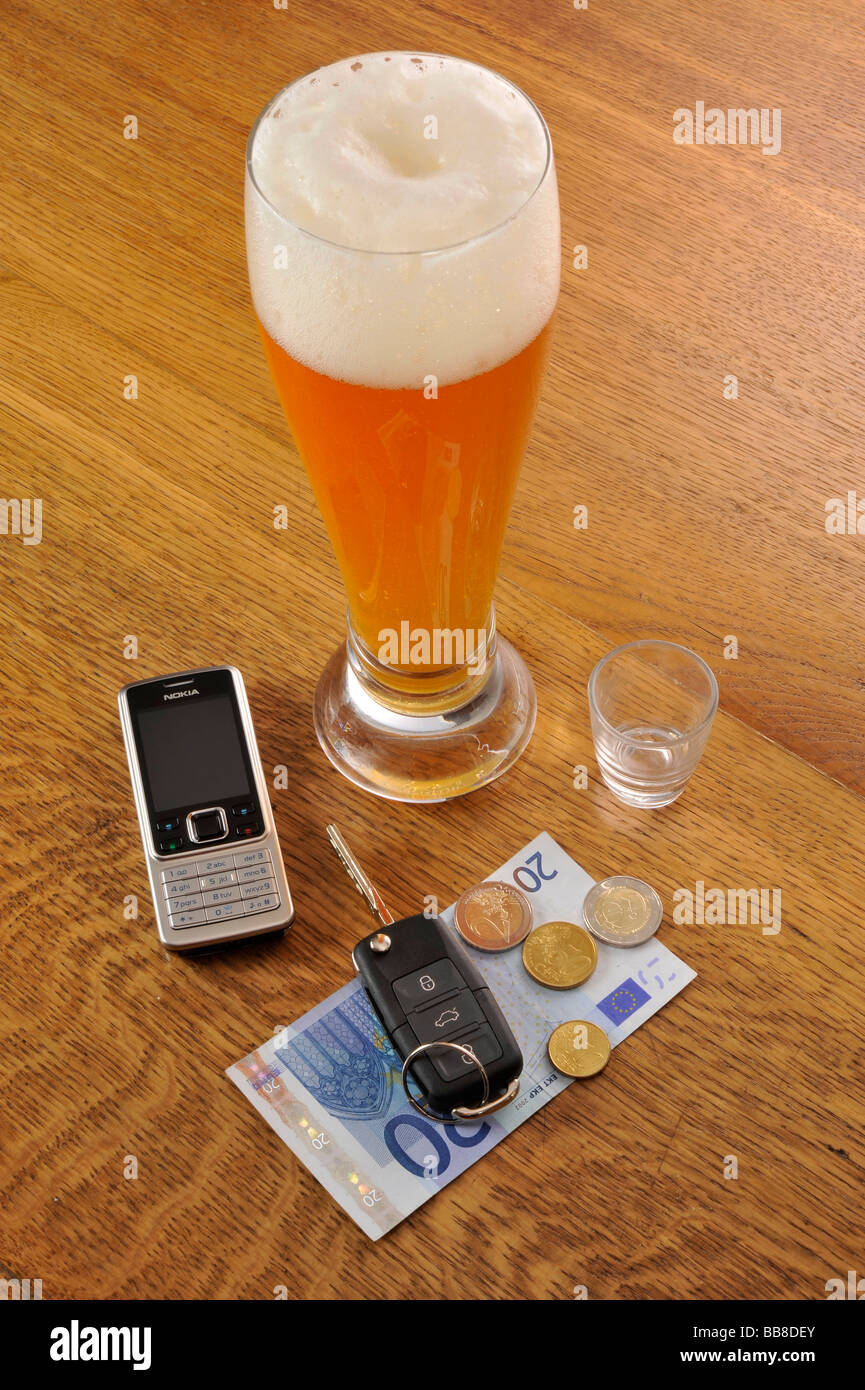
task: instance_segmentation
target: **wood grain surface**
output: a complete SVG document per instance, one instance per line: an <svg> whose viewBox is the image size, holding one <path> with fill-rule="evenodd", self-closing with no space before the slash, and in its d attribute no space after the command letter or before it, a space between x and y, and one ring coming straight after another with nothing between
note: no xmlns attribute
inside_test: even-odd
<svg viewBox="0 0 865 1390"><path fill-rule="evenodd" d="M624 3L531 7L513 0L456 0L455 6L233 3L48 4L48 0L5 0L0 19L5 97L0 135L7 186L0 253L3 497L44 499L42 543L0 534L3 875L0 1273L42 1279L45 1298L270 1298L281 1283L297 1298L568 1298L581 1283L593 1298L825 1298L825 1280L863 1267L862 1088L865 775L861 602L865 535L826 535L825 501L865 485L862 469L863 15L855 3ZM502 70L535 98L551 125L562 197L565 271L553 361L509 530L497 599L499 625L529 660L539 691L538 731L516 770L480 793L433 809L379 803L342 781L321 755L310 724L314 681L342 634L343 606L336 565L265 370L246 285L241 208L245 135L262 104L293 76L341 55L391 47L452 51ZM337 819L398 911L417 910L425 893L449 902L544 828L594 876L630 871L655 884L667 907L661 938L697 970L699 978L620 1048L600 1077L574 1086L376 1246L361 1234L227 1081L222 1069L347 980L350 948L369 920L323 836L325 819ZM244 671L265 767L290 766L292 787L272 794L298 919L286 938L191 960L168 955L156 938L116 711L116 691L125 681L221 660ZM722 707L698 775L678 804L654 814L626 811L600 783L591 747L584 688L593 663L614 642L652 633L693 644L718 673ZM672 111L695 104L783 108L783 148L674 146ZM695 884L780 889L783 928L673 926L672 893ZM574 245L589 246L588 269L569 268ZM275 505L289 507L288 531L272 528ZM573 528L574 506L589 507L588 530ZM573 788L576 765L589 767L588 789ZM138 140L122 138L127 115L138 117ZM737 401L722 394L729 373L739 377ZM123 1177L127 1154L139 1160L138 1180Z"/></svg>

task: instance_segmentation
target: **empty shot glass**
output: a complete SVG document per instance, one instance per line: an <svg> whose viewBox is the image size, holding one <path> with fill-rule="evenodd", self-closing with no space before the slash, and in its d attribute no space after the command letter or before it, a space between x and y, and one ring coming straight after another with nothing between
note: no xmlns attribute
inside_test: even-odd
<svg viewBox="0 0 865 1390"><path fill-rule="evenodd" d="M678 798L695 769L704 750L718 703L717 680L708 665L695 652L674 643L660 640L640 640L614 649L601 659L592 672L587 686L594 746L602 778L616 797L629 806L648 809L666 806Z"/></svg>

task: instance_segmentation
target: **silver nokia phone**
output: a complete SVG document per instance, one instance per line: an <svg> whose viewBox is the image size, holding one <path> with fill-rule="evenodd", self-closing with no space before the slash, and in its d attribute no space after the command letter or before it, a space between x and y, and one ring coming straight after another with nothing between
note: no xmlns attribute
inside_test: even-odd
<svg viewBox="0 0 865 1390"><path fill-rule="evenodd" d="M120 715L160 939L168 949L181 951L283 930L291 924L294 913L242 676L234 666L213 667L127 684L118 695Z"/></svg>

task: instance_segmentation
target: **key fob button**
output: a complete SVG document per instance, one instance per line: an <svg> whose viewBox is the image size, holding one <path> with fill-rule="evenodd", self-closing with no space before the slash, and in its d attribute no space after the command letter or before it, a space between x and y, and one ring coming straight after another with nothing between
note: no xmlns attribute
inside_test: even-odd
<svg viewBox="0 0 865 1390"><path fill-rule="evenodd" d="M464 990L425 1009L415 1010L408 1015L408 1022L421 1043L427 1043L448 1039L456 1033L464 1032L474 1024L486 1021L484 1013L471 990Z"/></svg>
<svg viewBox="0 0 865 1390"><path fill-rule="evenodd" d="M502 1055L502 1049L490 1026L484 1026L466 1036L453 1036L449 1041L471 1049L480 1062L486 1066ZM442 1078L449 1082L458 1080L473 1073L477 1076L477 1070L467 1057L451 1049L436 1049L428 1055Z"/></svg>
<svg viewBox="0 0 865 1390"><path fill-rule="evenodd" d="M408 974L393 982L394 992L407 1015L419 1007L423 1007L444 993L458 989L465 989L465 982L453 962L445 957L421 970Z"/></svg>

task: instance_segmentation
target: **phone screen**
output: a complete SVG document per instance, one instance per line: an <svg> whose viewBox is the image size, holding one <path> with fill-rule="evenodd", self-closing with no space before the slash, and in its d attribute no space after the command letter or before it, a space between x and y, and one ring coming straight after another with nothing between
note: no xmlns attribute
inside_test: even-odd
<svg viewBox="0 0 865 1390"><path fill-rule="evenodd" d="M138 710L136 720L141 756L153 814L157 815L179 807L221 803L227 798L249 796L252 790L231 696L220 693Z"/></svg>

